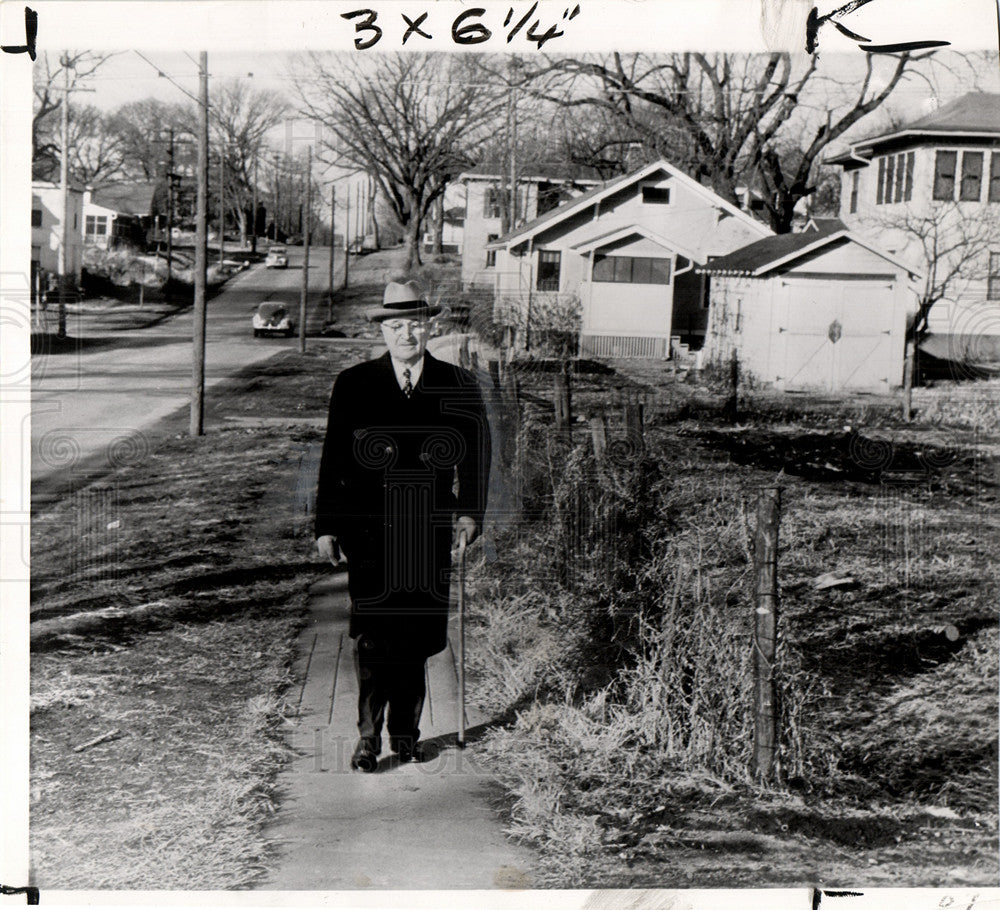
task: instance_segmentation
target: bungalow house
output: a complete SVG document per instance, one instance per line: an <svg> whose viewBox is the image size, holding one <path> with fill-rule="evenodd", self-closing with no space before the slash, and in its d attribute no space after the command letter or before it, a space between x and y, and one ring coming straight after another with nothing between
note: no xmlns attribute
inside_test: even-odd
<svg viewBox="0 0 1000 910"><path fill-rule="evenodd" d="M156 190L156 183L117 183L96 190L88 189L84 195L84 243L110 250L123 245L145 246L147 233L153 226L153 201Z"/></svg>
<svg viewBox="0 0 1000 910"><path fill-rule="evenodd" d="M927 276L944 295L932 308L927 321L931 334L924 349L937 338L940 357L949 347L958 360L971 341L981 351L992 346L993 359L1000 359L1000 94L969 93L910 123L853 144L850 149L827 160L841 167L841 219L854 231L898 255Z"/></svg>
<svg viewBox="0 0 1000 910"><path fill-rule="evenodd" d="M41 273L52 276L58 275L60 250L63 238L63 196L59 184L37 181L32 183L31 239L31 264L33 283ZM68 213L69 225L66 263L67 273L73 276L74 285L79 286L81 280L82 260L82 240L81 236L83 192L79 187L70 186L68 193ZM47 286L43 282L41 290Z"/></svg>
<svg viewBox="0 0 1000 910"><path fill-rule="evenodd" d="M467 290L479 288L492 290L495 284L496 252L485 247L501 236L503 193L509 194L509 179L506 183L493 169L485 167L461 173L457 181L464 189L464 217L462 229L462 285ZM599 184L598 180L590 176L571 177L564 174L564 169L537 163L530 165L528 173L518 176L516 223L522 224L552 210L562 203Z"/></svg>
<svg viewBox="0 0 1000 910"><path fill-rule="evenodd" d="M912 283L921 278L897 257L871 245L867 240L834 222L796 233L770 236L709 262L695 271L712 278L707 333L700 361L722 367L736 354L743 376L784 391L812 390L841 391L846 389L888 392L902 385L906 324L915 307Z"/></svg>
<svg viewBox="0 0 1000 910"><path fill-rule="evenodd" d="M595 187L486 245L496 256L494 293L497 318L532 332L546 312L580 311L580 352L596 356L665 357L671 352L671 342L701 348L707 323L708 277L695 271L700 264L773 234L771 229L662 159Z"/></svg>

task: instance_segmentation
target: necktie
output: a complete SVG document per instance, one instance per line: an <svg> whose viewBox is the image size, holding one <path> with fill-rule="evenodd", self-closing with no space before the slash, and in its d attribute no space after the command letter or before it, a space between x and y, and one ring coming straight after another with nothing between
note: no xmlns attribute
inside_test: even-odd
<svg viewBox="0 0 1000 910"><path fill-rule="evenodd" d="M411 383L411 371L407 368L403 370L404 383L402 391L407 398L411 398L413 391L413 387Z"/></svg>

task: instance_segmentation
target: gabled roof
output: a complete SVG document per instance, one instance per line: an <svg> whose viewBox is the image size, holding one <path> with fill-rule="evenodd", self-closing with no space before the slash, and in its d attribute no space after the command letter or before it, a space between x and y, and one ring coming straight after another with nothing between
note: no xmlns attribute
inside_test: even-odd
<svg viewBox="0 0 1000 910"><path fill-rule="evenodd" d="M832 244L846 240L857 244L900 268L912 276L920 277L911 267L894 256L873 246L853 233L845 229L828 228L773 236L752 243L724 256L713 259L706 265L695 268L697 273L733 276L759 277Z"/></svg>
<svg viewBox="0 0 1000 910"><path fill-rule="evenodd" d="M157 187L156 183L119 183L109 185L93 192L91 200L93 204L106 208L125 215L148 216L152 209L152 201Z"/></svg>
<svg viewBox="0 0 1000 910"><path fill-rule="evenodd" d="M545 182L598 183L602 181L600 173L593 168L560 161L545 161L536 159L531 164L524 167L524 174L518 174L518 181ZM510 167L504 161L488 160L471 167L458 176L458 180L501 180L500 175L506 173Z"/></svg>
<svg viewBox="0 0 1000 910"><path fill-rule="evenodd" d="M578 242L570 248L580 253L588 253L629 237L638 235L650 240L665 249L677 252L694 262L698 255L683 245L663 237L641 225L631 225L626 227L622 227Z"/></svg>
<svg viewBox="0 0 1000 910"><path fill-rule="evenodd" d="M973 92L959 97L931 113L892 131L855 142L851 149L826 159L826 163L835 164L860 163L854 155L864 158L870 157L876 148L890 143L906 141L911 143L923 137L941 139L949 137L960 138L983 138L1000 139L1000 93Z"/></svg>
<svg viewBox="0 0 1000 910"><path fill-rule="evenodd" d="M487 249L509 248L525 241L565 219L585 210L597 202L660 171L665 172L695 194L701 196L708 204L717 208L753 227L763 235L772 233L769 228L664 160L660 160L646 165L630 173L608 181L572 199L488 244Z"/></svg>
<svg viewBox="0 0 1000 910"><path fill-rule="evenodd" d="M814 216L809 218L802 231L818 231L847 230L847 225L838 217L826 217Z"/></svg>

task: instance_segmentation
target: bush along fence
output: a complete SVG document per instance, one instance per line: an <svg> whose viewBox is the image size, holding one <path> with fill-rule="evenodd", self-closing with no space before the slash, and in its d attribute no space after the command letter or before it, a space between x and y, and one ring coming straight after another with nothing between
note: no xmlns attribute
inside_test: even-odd
<svg viewBox="0 0 1000 910"><path fill-rule="evenodd" d="M647 428L645 395L632 389L606 395L577 421L571 364L565 359L547 373L518 373L518 363L490 363L500 424L499 470L517 486L518 521L497 535L497 559L477 575L472 610L480 612L478 645L469 655L489 709L501 710L558 701L612 730L641 755L647 750L689 768L700 768L734 781L778 782L783 763L800 773L804 758L797 730L802 699L778 676L777 541L780 494L776 488L758 493L756 540L750 540L744 511L732 508L745 494L731 480L716 481L657 430ZM542 376L550 377L551 396L537 395ZM693 511L707 520L691 521Z"/></svg>

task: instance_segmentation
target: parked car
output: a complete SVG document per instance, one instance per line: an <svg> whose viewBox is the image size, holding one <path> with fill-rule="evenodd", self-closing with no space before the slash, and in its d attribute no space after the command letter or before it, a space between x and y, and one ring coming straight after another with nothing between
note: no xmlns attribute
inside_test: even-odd
<svg viewBox="0 0 1000 910"><path fill-rule="evenodd" d="M284 304L269 301L259 303L252 320L254 337L258 337L273 334L283 334L287 337L294 335L295 325Z"/></svg>
<svg viewBox="0 0 1000 910"><path fill-rule="evenodd" d="M287 251L286 247L276 245L269 248L265 261L265 268L287 268L288 264Z"/></svg>

